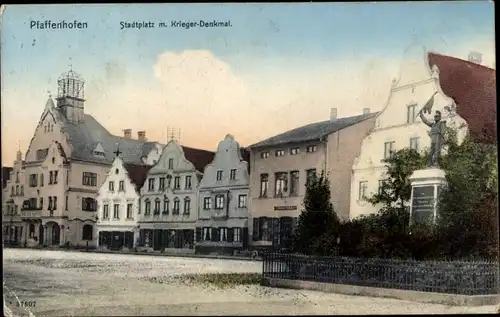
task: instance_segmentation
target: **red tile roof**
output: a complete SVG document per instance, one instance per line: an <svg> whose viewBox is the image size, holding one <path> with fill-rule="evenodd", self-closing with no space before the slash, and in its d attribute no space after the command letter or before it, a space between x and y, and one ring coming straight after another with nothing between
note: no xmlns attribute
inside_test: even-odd
<svg viewBox="0 0 500 317"><path fill-rule="evenodd" d="M457 108L457 112L468 124L471 137L474 141L484 143L497 143L496 130L496 119L497 115L496 106L496 74L495 70L475 63L448 56L442 55L435 53L428 53L429 67L436 65L439 69L440 84L444 93L455 101Z"/></svg>
<svg viewBox="0 0 500 317"><path fill-rule="evenodd" d="M185 156L186 159L193 164L197 171L203 173L206 166L207 165L212 162L213 158L214 160L215 153L210 151L192 148L184 146L182 146Z"/></svg>
<svg viewBox="0 0 500 317"><path fill-rule="evenodd" d="M135 185L137 193L138 192L139 192L146 180L148 171L153 166L145 165L124 164L125 169L127 170L128 176L131 182Z"/></svg>

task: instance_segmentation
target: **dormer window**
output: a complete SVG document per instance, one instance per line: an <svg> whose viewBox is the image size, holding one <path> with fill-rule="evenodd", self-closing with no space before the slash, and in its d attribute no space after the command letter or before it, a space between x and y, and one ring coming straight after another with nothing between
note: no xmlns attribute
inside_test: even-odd
<svg viewBox="0 0 500 317"><path fill-rule="evenodd" d="M93 152L94 156L101 157L105 157L105 153L100 151L95 151Z"/></svg>

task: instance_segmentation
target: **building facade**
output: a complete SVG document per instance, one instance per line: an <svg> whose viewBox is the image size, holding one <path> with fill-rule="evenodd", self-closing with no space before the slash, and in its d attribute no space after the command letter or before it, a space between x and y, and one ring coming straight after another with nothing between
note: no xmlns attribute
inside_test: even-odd
<svg viewBox="0 0 500 317"><path fill-rule="evenodd" d="M7 198L20 215L23 241L32 236L37 237L39 245L60 246L65 244L85 246L95 246L95 225L97 218L97 205L95 200L99 189L106 176L115 158L114 151L118 143L124 162L141 165L156 152L156 142L148 142L143 131L139 131L137 140L131 138L131 132L122 136L115 136L108 131L94 118L84 112L84 80L72 70L61 75L58 80L58 92L55 104L51 97L47 101L28 148L24 161L18 156L14 182L10 186L19 189ZM82 203L92 200L91 204Z"/></svg>
<svg viewBox="0 0 500 317"><path fill-rule="evenodd" d="M337 118L336 109L332 109L330 120L310 124L270 138L249 147L251 153L250 160L250 167L252 172L250 176L250 188L251 198L250 202L252 235L252 247L281 248L285 247L303 207L302 203L306 190L306 184L315 178L318 173L325 171L329 176L332 204L340 219L348 219L351 176L350 171L353 161L359 154L362 140L373 128L375 113L370 113L369 109L365 109L364 114L352 117Z"/></svg>
<svg viewBox="0 0 500 317"><path fill-rule="evenodd" d="M386 179L386 169L383 159L389 157L395 151L405 148L413 148L420 151L430 147L429 128L419 119L419 112L425 104L432 103L432 114L423 114L431 121L436 110L440 111L447 125L456 129L461 142L470 130L470 136L480 141L496 142L495 132L496 124L496 78L493 70L473 62L427 52L421 47L415 46L408 49L404 56L399 77L393 80L388 102L377 117L374 129L363 141L361 153L352 166L351 201L351 218L376 213L380 207L368 203L365 199L378 191Z"/></svg>
<svg viewBox="0 0 500 317"><path fill-rule="evenodd" d="M241 250L247 248L248 242L248 225L249 171L249 152L241 148L238 142L231 135L227 135L218 145L213 161L205 167L204 174L199 186L198 205L198 218L196 224L196 253L224 253L231 254L236 250Z"/></svg>
<svg viewBox="0 0 500 317"><path fill-rule="evenodd" d="M118 250L124 248L130 250L134 248L139 238L138 218L140 191L146 179L150 166L146 165L137 165L124 163L117 148L117 155L108 174L100 188L97 199L98 213L98 218L96 226L98 241L98 247L107 249Z"/></svg>
<svg viewBox="0 0 500 317"><path fill-rule="evenodd" d="M198 214L198 206L197 202L199 181L201 180L205 166L212 161L214 156L213 152L181 146L177 141L173 140L167 143L155 165L149 170L146 181L141 189L139 225L139 246L150 249L157 250L167 249L172 252L194 252L196 219Z"/></svg>

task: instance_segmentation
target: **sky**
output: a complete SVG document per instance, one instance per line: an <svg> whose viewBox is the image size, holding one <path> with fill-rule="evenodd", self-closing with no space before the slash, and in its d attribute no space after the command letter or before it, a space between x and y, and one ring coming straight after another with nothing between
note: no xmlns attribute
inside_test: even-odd
<svg viewBox="0 0 500 317"><path fill-rule="evenodd" d="M387 101L391 81L397 74L404 50L412 45L421 45L432 51L465 59L470 51L482 52L484 65L495 68L494 3L485 1L443 2L421 2L349 3L172 4L44 5L9 5L1 15L1 91L2 165L10 165L18 148L25 153L49 96L55 97L57 92L57 78L71 68L85 79L85 112L92 115L113 134L122 135L123 129L131 128L135 137L138 130L145 130L148 139L166 143L168 127L180 130L180 141L183 145L213 150L226 134L232 134L243 147L299 126L328 119L331 108L337 108L339 117L361 114L363 107L376 111L382 109ZM158 22L230 20L230 28L158 28ZM31 29L32 21L46 21L87 22L86 29ZM121 29L121 22L155 22L156 28Z"/></svg>

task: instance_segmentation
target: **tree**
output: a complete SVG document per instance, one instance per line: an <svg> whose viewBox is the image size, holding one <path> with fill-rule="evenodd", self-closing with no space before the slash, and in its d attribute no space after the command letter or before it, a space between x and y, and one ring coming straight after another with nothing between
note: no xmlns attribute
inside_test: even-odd
<svg viewBox="0 0 500 317"><path fill-rule="evenodd" d="M455 131L450 130L447 137L448 154L442 159L442 168L446 171L447 185L440 198L440 208L438 222L440 241L440 252L450 257L461 258L470 256L496 258L497 254L498 240L498 179L497 174L498 166L496 145L476 143L471 141L467 136L461 144L458 144Z"/></svg>
<svg viewBox="0 0 500 317"><path fill-rule="evenodd" d="M292 239L292 251L298 253L323 255L328 254L331 250L332 240L336 239L340 222L331 202L330 183L326 174L323 171L320 176L314 178L307 184L306 192L303 203L304 208L299 216L297 226Z"/></svg>
<svg viewBox="0 0 500 317"><path fill-rule="evenodd" d="M394 152L389 158L382 160L386 165L386 180L383 182L379 192L368 198L368 201L374 205L381 204L383 209L388 210L396 209L397 210L407 210L406 205L409 201L411 197L411 185L409 178L414 171L424 167L426 160L425 161L426 156L419 154L416 150L407 148Z"/></svg>

